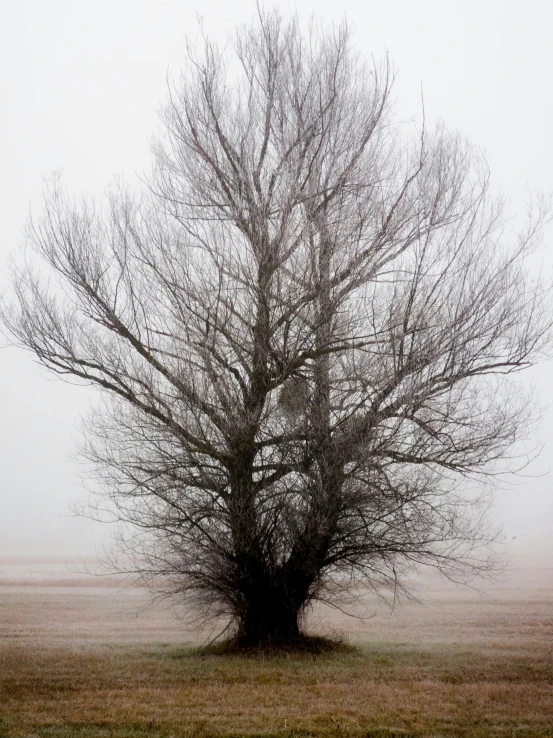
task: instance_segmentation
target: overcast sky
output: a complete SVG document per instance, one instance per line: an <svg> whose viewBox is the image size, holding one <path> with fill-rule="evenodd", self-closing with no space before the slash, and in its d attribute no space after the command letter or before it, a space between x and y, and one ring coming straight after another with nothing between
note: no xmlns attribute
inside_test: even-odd
<svg viewBox="0 0 553 738"><path fill-rule="evenodd" d="M167 72L177 72L182 62L185 36L197 33L196 12L202 15L206 32L223 40L237 22L249 20L255 11L255 0L10 0L4 4L0 32L1 75L0 158L0 283L6 287L6 259L22 242L22 226L31 206L38 211L43 177L62 169L65 185L71 190L101 193L115 173L131 179L149 168L149 138L157 125L157 111L165 97ZM441 118L487 152L496 187L511 196L514 211L520 210L526 189L553 191L553 48L550 37L553 26L552 0L351 0L337 2L298 0L296 6L302 16L316 11L327 23L346 15L355 31L358 48L378 58L388 51L398 73L395 94L398 115L407 118L420 112L420 92L422 83L427 120ZM77 418L91 400L91 391L47 378L27 354L11 348L0 353L0 556L48 555L68 557L90 553L103 542L104 528L70 515L69 504L85 497L77 463L70 460L77 436ZM526 379L535 382L545 410L537 435L544 451L516 484L498 492L495 515L513 541L514 552L532 552L553 559L553 364L545 364ZM553 229L549 228L545 237L544 261L552 264ZM293 4L282 2L277 4L285 13Z"/></svg>

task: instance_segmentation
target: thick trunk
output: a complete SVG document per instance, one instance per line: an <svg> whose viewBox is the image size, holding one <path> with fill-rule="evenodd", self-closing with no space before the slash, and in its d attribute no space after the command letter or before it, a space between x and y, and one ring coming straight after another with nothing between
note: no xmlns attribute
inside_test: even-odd
<svg viewBox="0 0 553 738"><path fill-rule="evenodd" d="M250 598L240 616L237 638L240 644L246 647L254 647L264 643L270 643L276 646L296 641L300 638L299 615L299 608L285 601L281 593L264 590Z"/></svg>

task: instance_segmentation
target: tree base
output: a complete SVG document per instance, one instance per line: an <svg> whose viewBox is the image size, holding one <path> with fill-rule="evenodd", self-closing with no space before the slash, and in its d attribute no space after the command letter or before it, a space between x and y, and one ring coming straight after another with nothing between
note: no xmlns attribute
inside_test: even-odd
<svg viewBox="0 0 553 738"><path fill-rule="evenodd" d="M264 639L254 645L247 643L236 637L223 640L198 649L199 655L228 656L273 656L277 657L283 655L311 655L315 656L324 655L353 653L358 650L343 641L322 637L301 634L293 639Z"/></svg>

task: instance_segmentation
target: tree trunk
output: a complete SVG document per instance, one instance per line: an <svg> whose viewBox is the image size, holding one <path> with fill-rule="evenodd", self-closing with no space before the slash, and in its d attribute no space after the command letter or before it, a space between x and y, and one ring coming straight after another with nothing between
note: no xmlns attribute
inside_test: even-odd
<svg viewBox="0 0 553 738"><path fill-rule="evenodd" d="M280 645L297 641L300 637L299 617L301 609L289 602L282 592L278 590L262 590L249 598L244 611L240 616L237 638L239 644L245 647L254 647L264 643Z"/></svg>

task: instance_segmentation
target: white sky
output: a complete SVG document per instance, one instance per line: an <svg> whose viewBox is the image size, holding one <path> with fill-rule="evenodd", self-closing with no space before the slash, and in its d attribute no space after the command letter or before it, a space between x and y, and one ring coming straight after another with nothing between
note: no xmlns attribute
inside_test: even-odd
<svg viewBox="0 0 553 738"><path fill-rule="evenodd" d="M31 204L38 211L43 177L62 169L66 187L99 194L115 173L131 178L149 167L149 137L157 125L156 112L165 97L166 71L179 71L185 34L196 34L196 12L201 12L207 33L223 38L235 23L250 19L255 9L255 0L13 0L4 4L0 32L0 285L6 287L6 258L20 245L22 226ZM379 58L387 49L399 73L396 85L397 111L405 118L420 111L420 89L423 84L427 120L443 118L450 127L457 128L487 152L496 186L509 194L518 209L526 189L553 191L553 44L553 1L545 0L346 0L339 2L298 0L296 7L303 16L314 11L326 21L339 20L345 12L355 31L359 48ZM90 391L48 379L27 354L11 348L0 352L0 556L46 555L59 556L87 555L101 544L104 528L69 514L69 503L85 498L77 465L69 459L75 444L77 416L88 404ZM552 365L546 364L531 373L546 409L538 434L544 452L528 471L534 475L497 494L496 517L514 537L513 552L532 552L553 559L553 405ZM545 260L552 264L553 227L546 232ZM277 3L284 13L293 5Z"/></svg>

